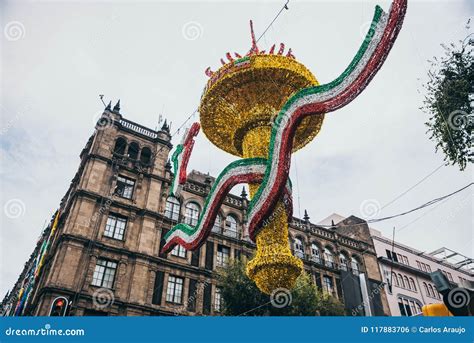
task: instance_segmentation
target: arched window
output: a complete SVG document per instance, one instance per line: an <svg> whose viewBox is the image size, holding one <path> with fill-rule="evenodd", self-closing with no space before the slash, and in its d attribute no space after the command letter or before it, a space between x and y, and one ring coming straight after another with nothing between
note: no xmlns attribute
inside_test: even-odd
<svg viewBox="0 0 474 343"><path fill-rule="evenodd" d="M407 276L404 276L404 283L406 286L406 288L411 289L411 287Z"/></svg>
<svg viewBox="0 0 474 343"><path fill-rule="evenodd" d="M324 255L325 265L328 267L333 268L334 266L334 257L332 251L327 247L325 248L324 249Z"/></svg>
<svg viewBox="0 0 474 343"><path fill-rule="evenodd" d="M141 163L147 165L150 163L151 159L151 152L150 148L146 147L144 147L141 152L140 159Z"/></svg>
<svg viewBox="0 0 474 343"><path fill-rule="evenodd" d="M360 264L356 257L352 256L354 257L351 257L351 263L352 273L355 275L359 275L361 271Z"/></svg>
<svg viewBox="0 0 474 343"><path fill-rule="evenodd" d="M429 294L430 296L435 297L436 297L434 290L431 284L428 285Z"/></svg>
<svg viewBox="0 0 474 343"><path fill-rule="evenodd" d="M233 215L227 215L225 222L225 234L231 237L237 238L238 236L237 220L236 219Z"/></svg>
<svg viewBox="0 0 474 343"><path fill-rule="evenodd" d="M179 200L174 197L170 196L169 198L168 196L166 203L165 216L175 221L179 221L180 208L180 204Z"/></svg>
<svg viewBox="0 0 474 343"><path fill-rule="evenodd" d="M222 229L221 227L222 223L222 219L220 215L218 214L217 214L213 227L212 231L214 232L221 233Z"/></svg>
<svg viewBox="0 0 474 343"><path fill-rule="evenodd" d="M436 296L439 300L441 297L441 296L439 292L440 291L438 291L436 286L433 286L434 290L436 294Z"/></svg>
<svg viewBox="0 0 474 343"><path fill-rule="evenodd" d="M412 290L417 291L417 289L413 278L410 278L410 283Z"/></svg>
<svg viewBox="0 0 474 343"><path fill-rule="evenodd" d="M314 262L319 263L321 263L321 259L320 250L316 243L312 243L311 246L311 254L312 254L311 258Z"/></svg>
<svg viewBox="0 0 474 343"><path fill-rule="evenodd" d="M423 282L424 289L426 294L429 296L430 294L429 289L426 283L427 282Z"/></svg>
<svg viewBox="0 0 474 343"><path fill-rule="evenodd" d="M296 237L294 241L294 247L296 256L303 258L304 256L304 245L301 239L297 237Z"/></svg>
<svg viewBox="0 0 474 343"><path fill-rule="evenodd" d="M117 138L117 139L115 143L114 150L114 152L115 154L124 155L127 143L125 139L121 137Z"/></svg>
<svg viewBox="0 0 474 343"><path fill-rule="evenodd" d="M342 270L347 271L348 269L348 260L345 254L341 253L339 256L340 268Z"/></svg>
<svg viewBox="0 0 474 343"><path fill-rule="evenodd" d="M405 288L406 287L404 283L403 278L401 274L398 274L398 276L400 287L401 287Z"/></svg>
<svg viewBox="0 0 474 343"><path fill-rule="evenodd" d="M128 151L128 157L131 159L136 160L138 157L139 150L139 146L136 142L132 142L129 146Z"/></svg>
<svg viewBox="0 0 474 343"><path fill-rule="evenodd" d="M394 284L399 287L400 286L399 283L396 273L392 272L392 280L393 284Z"/></svg>
<svg viewBox="0 0 474 343"><path fill-rule="evenodd" d="M186 204L185 209L185 223L194 226L196 225L199 217L200 208L197 204L193 202L190 202Z"/></svg>

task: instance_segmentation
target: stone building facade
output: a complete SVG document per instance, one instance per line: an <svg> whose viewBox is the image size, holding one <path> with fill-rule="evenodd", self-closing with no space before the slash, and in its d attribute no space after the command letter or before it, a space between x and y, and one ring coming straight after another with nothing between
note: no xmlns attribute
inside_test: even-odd
<svg viewBox="0 0 474 343"><path fill-rule="evenodd" d="M26 288L25 275L31 275L38 264L37 255L47 236L52 236L41 272L37 276L27 300L17 315L50 315L55 300L62 298L68 303L66 315L218 315L222 301L215 273L232 259L249 259L256 248L246 234L244 218L248 200L244 190L240 196L230 194L224 202L212 233L207 241L198 251L192 252L177 247L167 255L160 254L162 238L171 227L180 221L195 224L214 179L210 176L196 171L192 171L179 199L168 197L172 173L169 157L172 148L170 130L166 122L158 132L123 118L118 102L112 109L109 103L100 119L93 134L80 154L80 166L60 204L57 226L54 235L50 234L52 224L45 231L16 284L2 302L3 315L13 315L18 308L19 289ZM290 243L294 254L304 261L305 269L313 278L317 286L344 302L348 315L390 315L388 304L373 242L366 221L351 216L335 225L324 226L312 224L306 213L303 219L293 218L290 225Z"/></svg>
<svg viewBox="0 0 474 343"><path fill-rule="evenodd" d="M385 237L378 230L370 229L372 234L380 266L386 285L386 292L391 313L394 316L411 316L420 315L422 306L437 303L442 303L443 299L432 280L430 274L439 270L444 274L453 287L474 288L474 260L446 248L442 248L430 253L423 252Z"/></svg>

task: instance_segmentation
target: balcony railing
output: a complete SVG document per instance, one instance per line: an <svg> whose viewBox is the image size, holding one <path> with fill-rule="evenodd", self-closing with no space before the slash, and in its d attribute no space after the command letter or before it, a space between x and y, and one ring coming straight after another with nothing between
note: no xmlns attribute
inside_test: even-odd
<svg viewBox="0 0 474 343"><path fill-rule="evenodd" d="M300 258L303 259L305 258L305 255L303 251L301 251L297 250L296 252L295 250L295 255Z"/></svg>
<svg viewBox="0 0 474 343"><path fill-rule="evenodd" d="M157 133L142 126L128 121L123 119L120 119L120 124L124 127L141 134L154 139L158 137Z"/></svg>

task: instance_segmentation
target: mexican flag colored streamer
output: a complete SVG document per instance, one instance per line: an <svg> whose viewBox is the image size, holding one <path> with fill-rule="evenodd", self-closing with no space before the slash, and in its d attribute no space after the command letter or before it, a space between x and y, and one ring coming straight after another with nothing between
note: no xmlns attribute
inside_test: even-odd
<svg viewBox="0 0 474 343"><path fill-rule="evenodd" d="M175 151L172 156L172 161L174 169L174 176L172 182L170 194L174 196L179 196L180 191L183 185L185 184L187 176L186 170L191 154L192 150L194 146L194 138L199 132L200 128L200 124L196 121L184 134L182 143L177 146Z"/></svg>

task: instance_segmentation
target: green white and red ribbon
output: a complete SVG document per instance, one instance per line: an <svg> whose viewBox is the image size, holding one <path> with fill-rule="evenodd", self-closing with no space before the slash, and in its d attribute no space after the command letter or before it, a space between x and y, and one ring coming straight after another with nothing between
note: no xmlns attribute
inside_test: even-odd
<svg viewBox="0 0 474 343"><path fill-rule="evenodd" d="M198 122L194 122L190 128L186 130L181 144L177 145L176 149L172 156L172 161L174 169L174 174L171 186L170 194L174 196L179 196L182 186L185 184L187 176L186 170L194 145L194 138L199 132L200 128L200 124Z"/></svg>

